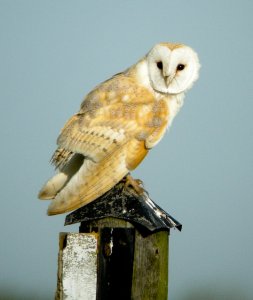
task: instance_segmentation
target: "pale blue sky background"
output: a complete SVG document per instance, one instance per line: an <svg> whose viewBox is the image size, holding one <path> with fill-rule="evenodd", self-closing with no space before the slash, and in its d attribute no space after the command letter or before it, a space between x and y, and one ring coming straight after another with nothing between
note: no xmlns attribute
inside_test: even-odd
<svg viewBox="0 0 253 300"><path fill-rule="evenodd" d="M0 149L1 183L1 207L0 226L1 234L0 257L0 299L53 299L56 283L58 244L58 233L62 231L77 231L77 226L63 227L64 216L46 217L47 202L36 200L38 191L45 180L53 174L53 168L49 162L60 129L71 115L76 112L85 94L97 84L134 63L155 44L162 41L179 41L190 45L198 52L202 66L200 79L186 97L185 104L166 137L150 154L133 175L142 179L153 200L184 224L182 233L172 230L170 240L170 300L220 299L237 300L253 299L252 277L253 273L253 227L252 223L253 199L253 90L252 86L253 65L252 60L253 2L249 0L231 1L226 0L128 1L32 1L0 0L0 121L1 145Z"/></svg>

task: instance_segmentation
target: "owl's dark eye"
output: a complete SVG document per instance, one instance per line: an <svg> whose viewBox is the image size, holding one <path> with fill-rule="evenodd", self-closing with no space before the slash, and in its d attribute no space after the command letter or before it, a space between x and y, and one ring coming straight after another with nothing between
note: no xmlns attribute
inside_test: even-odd
<svg viewBox="0 0 253 300"><path fill-rule="evenodd" d="M177 71L180 71L184 69L185 67L185 65L183 64L178 64L177 69Z"/></svg>
<svg viewBox="0 0 253 300"><path fill-rule="evenodd" d="M163 63L160 61L155 64L157 64L157 68L161 70L163 69Z"/></svg>

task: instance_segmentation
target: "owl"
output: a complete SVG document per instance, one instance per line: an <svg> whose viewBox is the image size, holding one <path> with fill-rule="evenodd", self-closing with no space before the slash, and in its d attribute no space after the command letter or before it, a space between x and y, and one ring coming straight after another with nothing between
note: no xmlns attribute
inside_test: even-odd
<svg viewBox="0 0 253 300"><path fill-rule="evenodd" d="M200 66L197 55L192 48L182 44L162 43L156 45L141 59L131 67L107 80L96 87L87 95L82 103L78 112L69 119L61 131L57 141L58 147L52 157L52 162L58 171L42 188L38 197L42 199L53 199L48 209L48 215L61 214L78 208L85 205L94 200L109 190L139 165L151 149L158 144L183 104L185 92L192 87L193 83L197 80Z"/></svg>

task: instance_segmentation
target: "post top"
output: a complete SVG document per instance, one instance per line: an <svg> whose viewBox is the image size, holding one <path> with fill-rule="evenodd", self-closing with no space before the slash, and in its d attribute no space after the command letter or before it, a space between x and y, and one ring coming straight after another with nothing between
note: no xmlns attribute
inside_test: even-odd
<svg viewBox="0 0 253 300"><path fill-rule="evenodd" d="M182 225L150 199L148 194L146 191L140 195L134 192L130 187L126 187L122 181L121 181L106 193L94 201L80 208L66 216L65 225L69 225L81 222L87 222L108 217L112 217L122 219L128 221L138 227L143 227L151 232L164 230L168 231L172 228L176 228L181 232Z"/></svg>

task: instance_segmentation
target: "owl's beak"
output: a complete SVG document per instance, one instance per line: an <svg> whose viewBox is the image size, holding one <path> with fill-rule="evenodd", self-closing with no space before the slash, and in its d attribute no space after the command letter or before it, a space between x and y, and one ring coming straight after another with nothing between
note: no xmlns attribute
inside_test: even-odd
<svg viewBox="0 0 253 300"><path fill-rule="evenodd" d="M167 87L169 87L169 86L174 78L174 74L172 74L164 76L165 82Z"/></svg>

